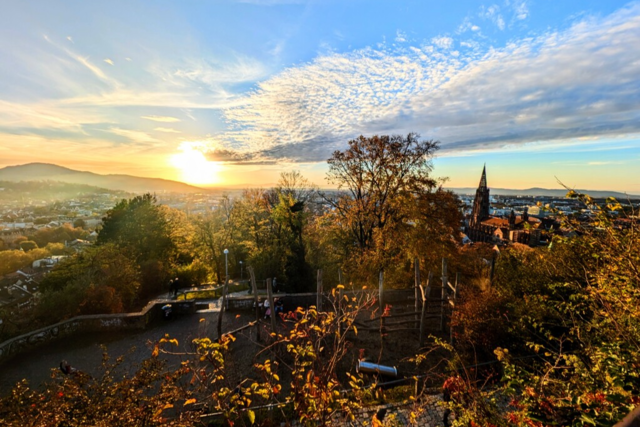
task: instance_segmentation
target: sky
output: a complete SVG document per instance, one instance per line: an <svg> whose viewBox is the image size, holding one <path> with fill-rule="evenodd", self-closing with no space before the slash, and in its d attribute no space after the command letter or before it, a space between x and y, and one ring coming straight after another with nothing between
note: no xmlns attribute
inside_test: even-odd
<svg viewBox="0 0 640 427"><path fill-rule="evenodd" d="M203 186L273 185L282 171L297 170L321 187L326 187L327 160L334 151L347 149L349 139L359 136L417 133L424 139L440 141L433 174L448 178L447 187L476 187L486 162L489 185L496 188L559 187L558 181L572 188L640 192L640 2L608 0L512 0L444 2L440 0L216 0L146 1L4 0L0 20L0 167L35 162L53 163L75 169L173 179Z"/></svg>

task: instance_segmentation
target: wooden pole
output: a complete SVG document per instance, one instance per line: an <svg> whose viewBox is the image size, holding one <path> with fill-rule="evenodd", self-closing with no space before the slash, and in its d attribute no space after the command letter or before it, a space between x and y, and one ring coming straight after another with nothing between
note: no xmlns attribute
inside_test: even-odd
<svg viewBox="0 0 640 427"><path fill-rule="evenodd" d="M382 269L379 273L379 306L381 310L381 313L384 309L384 291L383 289L384 277Z"/></svg>
<svg viewBox="0 0 640 427"><path fill-rule="evenodd" d="M272 279L270 278L268 279L267 280L267 294L269 303L270 315L271 328L273 333L277 333L276 326L275 312L275 308L272 291Z"/></svg>
<svg viewBox="0 0 640 427"><path fill-rule="evenodd" d="M494 274L495 270L495 253L494 253L491 260L490 277L490 282L489 284L490 288L493 287Z"/></svg>
<svg viewBox="0 0 640 427"><path fill-rule="evenodd" d="M322 312L323 294L322 272L321 268L317 272L317 299L316 308L318 312Z"/></svg>
<svg viewBox="0 0 640 427"><path fill-rule="evenodd" d="M441 296L442 300L440 304L441 304L441 313L440 332L444 331L444 326L445 306L446 288L448 283L447 272L447 262L446 258L442 258L442 278L441 276L442 283Z"/></svg>
<svg viewBox="0 0 640 427"><path fill-rule="evenodd" d="M428 301L431 288L431 284L433 276L432 272L429 272L426 289L421 285L420 288L422 296L422 310L420 322L419 343L420 348L424 347L425 332L426 324L425 326L426 316L426 312L428 305Z"/></svg>
<svg viewBox="0 0 640 427"><path fill-rule="evenodd" d="M256 332L257 342L260 342L260 311L258 294L257 289L257 285L254 271L252 266L249 266L248 269L250 276L250 280L253 292L254 298L254 303L256 319Z"/></svg>
<svg viewBox="0 0 640 427"><path fill-rule="evenodd" d="M449 325L450 333L450 345L454 344L453 343L453 328L451 320L453 316L453 310L454 312L457 296L457 289L459 281L459 272L457 272L456 275L455 281L455 285L453 291L453 296L452 298L453 304L451 307L451 312Z"/></svg>
<svg viewBox="0 0 640 427"><path fill-rule="evenodd" d="M227 293L228 285L228 275L222 291L221 303L217 321L217 336L219 341L222 337L222 320L225 310Z"/></svg>
<svg viewBox="0 0 640 427"><path fill-rule="evenodd" d="M414 310L418 313L420 306L420 301L419 301L421 285L420 268L420 260L416 257L414 261L414 273L415 277L414 278L415 282L414 285L415 297ZM415 317L416 323L415 325L418 329L420 320L417 314Z"/></svg>
<svg viewBox="0 0 640 427"><path fill-rule="evenodd" d="M338 312L337 314L338 320L338 328L339 336L343 335L342 334L342 318L343 312L342 308L343 298L343 291L342 287L338 289L338 304L337 308Z"/></svg>

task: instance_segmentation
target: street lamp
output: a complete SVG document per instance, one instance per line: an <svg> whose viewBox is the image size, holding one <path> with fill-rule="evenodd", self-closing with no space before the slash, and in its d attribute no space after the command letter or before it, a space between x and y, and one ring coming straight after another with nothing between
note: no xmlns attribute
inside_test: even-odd
<svg viewBox="0 0 640 427"><path fill-rule="evenodd" d="M241 260L239 261L241 268L241 282L243 279L243 261Z"/></svg>
<svg viewBox="0 0 640 427"><path fill-rule="evenodd" d="M225 271L226 281L228 282L229 277L228 272L228 255L229 251L228 249L224 249L223 253L225 254Z"/></svg>

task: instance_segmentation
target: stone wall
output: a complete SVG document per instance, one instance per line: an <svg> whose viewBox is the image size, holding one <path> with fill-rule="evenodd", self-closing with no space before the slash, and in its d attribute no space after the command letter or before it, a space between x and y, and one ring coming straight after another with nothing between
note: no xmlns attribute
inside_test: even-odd
<svg viewBox="0 0 640 427"><path fill-rule="evenodd" d="M140 313L132 313L77 316L67 320L21 335L0 343L0 365L8 360L24 351L30 350L44 344L79 333L144 329L153 322L162 317L161 307L167 303L166 301L155 301L150 303ZM175 313L187 313L195 311L195 302L190 301L178 303L171 302Z"/></svg>

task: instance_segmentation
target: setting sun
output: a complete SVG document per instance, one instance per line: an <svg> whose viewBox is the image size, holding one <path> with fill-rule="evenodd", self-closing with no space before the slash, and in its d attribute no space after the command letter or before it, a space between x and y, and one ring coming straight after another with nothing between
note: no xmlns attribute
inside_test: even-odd
<svg viewBox="0 0 640 427"><path fill-rule="evenodd" d="M220 163L208 161L202 152L191 147L182 145L180 153L171 156L171 164L180 170L179 179L184 182L196 185L210 185L220 183L220 178L219 173L223 168Z"/></svg>

